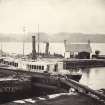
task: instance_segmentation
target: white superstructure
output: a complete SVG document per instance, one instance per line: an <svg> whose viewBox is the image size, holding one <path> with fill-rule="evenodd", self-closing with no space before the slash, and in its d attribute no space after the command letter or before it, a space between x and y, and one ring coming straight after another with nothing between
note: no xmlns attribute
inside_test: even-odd
<svg viewBox="0 0 105 105"><path fill-rule="evenodd" d="M6 65L8 65L9 68L16 70L16 69L26 71L34 72L38 72L42 73L47 72L53 74L59 74L62 69L63 71L63 62L52 60L46 60L48 59L44 60L46 59L42 60L43 59L35 60L31 60L27 59L29 60L25 59L27 60L21 59L16 59L9 57L5 57L7 58L3 58L2 62L0 62Z"/></svg>

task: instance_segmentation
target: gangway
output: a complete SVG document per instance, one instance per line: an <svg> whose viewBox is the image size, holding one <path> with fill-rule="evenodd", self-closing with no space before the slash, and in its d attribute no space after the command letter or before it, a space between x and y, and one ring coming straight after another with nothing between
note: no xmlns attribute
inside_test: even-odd
<svg viewBox="0 0 105 105"><path fill-rule="evenodd" d="M89 87L79 83L80 82L77 82L71 79L68 79L60 78L60 81L65 84L71 87L72 88L73 88L80 93L87 95L98 100L99 101L101 101L105 103L105 95L104 94L90 88Z"/></svg>

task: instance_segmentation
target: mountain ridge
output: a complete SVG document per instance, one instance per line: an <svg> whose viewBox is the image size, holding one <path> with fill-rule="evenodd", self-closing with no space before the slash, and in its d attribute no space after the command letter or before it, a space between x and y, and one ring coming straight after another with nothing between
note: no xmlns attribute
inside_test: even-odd
<svg viewBox="0 0 105 105"><path fill-rule="evenodd" d="M91 42L98 43L105 43L105 34L92 34L76 33L60 32L58 33L50 34L42 32L40 32L39 35L40 38L40 42L49 42L47 41L52 42L64 42L62 41L67 40L71 42L87 42L89 39ZM18 42L22 42L23 40L27 42L31 42L32 40L32 35L35 35L36 37L36 42L38 38L38 36L37 38L38 34L39 33L33 33L35 34L31 33L27 33L26 35L18 34L12 34L14 33L10 34L6 34L0 33L0 43L1 41L6 42L11 42L13 41Z"/></svg>

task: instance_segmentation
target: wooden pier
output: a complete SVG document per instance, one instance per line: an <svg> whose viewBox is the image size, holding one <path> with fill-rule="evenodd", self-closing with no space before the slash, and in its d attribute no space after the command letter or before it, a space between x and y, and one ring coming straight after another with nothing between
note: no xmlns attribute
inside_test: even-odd
<svg viewBox="0 0 105 105"><path fill-rule="evenodd" d="M104 103L105 103L105 95L101 93L98 91L92 89L87 86L84 85L79 83L80 82L77 82L71 79L63 78L59 78L58 81L67 86L70 88L73 88L78 92L85 95L86 96L88 96L94 98L100 102L100 101ZM3 78L5 79L0 79L0 93L6 93L4 92L11 94L11 92L15 94L17 92L15 91L24 90L24 87L27 87L27 82L30 86L29 85L28 89L31 85L29 80L29 84L26 79L26 81L20 81L17 79L12 79L6 78L8 79ZM36 85L38 84L33 83ZM40 92L39 90L38 92Z"/></svg>
<svg viewBox="0 0 105 105"><path fill-rule="evenodd" d="M97 91L90 88L89 87L79 83L80 82L73 81L75 80L68 79L60 78L60 81L65 84L72 88L73 88L78 92L89 96L98 100L99 101L101 101L105 103L105 95Z"/></svg>

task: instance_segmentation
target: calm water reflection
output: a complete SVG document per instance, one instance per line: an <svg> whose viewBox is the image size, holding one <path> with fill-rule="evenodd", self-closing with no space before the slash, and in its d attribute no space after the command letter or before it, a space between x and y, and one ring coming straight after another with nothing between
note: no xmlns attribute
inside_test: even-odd
<svg viewBox="0 0 105 105"><path fill-rule="evenodd" d="M91 88L96 89L98 89L105 88L105 68L89 68L87 69L82 69L82 77L80 81L80 83L87 85Z"/></svg>

